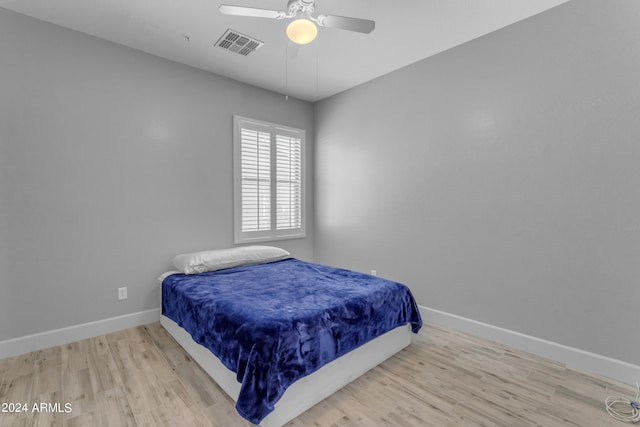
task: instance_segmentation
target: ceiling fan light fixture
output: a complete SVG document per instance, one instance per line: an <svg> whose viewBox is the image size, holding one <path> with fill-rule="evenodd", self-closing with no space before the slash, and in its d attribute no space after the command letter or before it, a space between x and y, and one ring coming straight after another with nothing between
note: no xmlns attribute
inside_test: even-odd
<svg viewBox="0 0 640 427"><path fill-rule="evenodd" d="M311 42L316 38L318 30L315 24L311 21L307 19L302 18L292 21L287 27L287 35L289 39L295 43L300 44L307 44Z"/></svg>

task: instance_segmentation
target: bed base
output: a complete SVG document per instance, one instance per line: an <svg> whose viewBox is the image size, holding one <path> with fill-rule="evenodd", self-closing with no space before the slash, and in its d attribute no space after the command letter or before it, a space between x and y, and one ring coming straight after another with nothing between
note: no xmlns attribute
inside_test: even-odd
<svg viewBox="0 0 640 427"><path fill-rule="evenodd" d="M404 325L386 333L325 365L315 372L299 380L290 386L275 406L275 410L262 420L260 427L280 427L365 373L410 344L411 338L410 325ZM226 368L215 355L205 347L193 341L189 333L168 317L162 315L160 323L169 333L220 387L235 401L239 395L240 385L236 379L236 374Z"/></svg>

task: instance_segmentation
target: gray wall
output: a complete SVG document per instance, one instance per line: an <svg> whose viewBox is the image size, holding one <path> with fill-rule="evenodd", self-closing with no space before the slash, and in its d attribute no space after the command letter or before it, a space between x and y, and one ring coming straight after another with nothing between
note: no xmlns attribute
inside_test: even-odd
<svg viewBox="0 0 640 427"><path fill-rule="evenodd" d="M315 107L316 145L316 261L379 274L408 284L422 305L636 364L640 364L640 341L634 338L640 295L640 109L640 2L625 0L579 0L561 6L318 103Z"/></svg>
<svg viewBox="0 0 640 427"><path fill-rule="evenodd" d="M307 130L308 183L312 180L313 112L312 104L291 100L286 102L282 96L0 9L0 341L25 335L159 307L156 277L171 267L170 260L176 253L233 246L232 189L232 113ZM312 226L306 239L275 243L303 259L313 259ZM117 287L128 286L129 299L117 302ZM308 220L312 221L312 192L307 197Z"/></svg>

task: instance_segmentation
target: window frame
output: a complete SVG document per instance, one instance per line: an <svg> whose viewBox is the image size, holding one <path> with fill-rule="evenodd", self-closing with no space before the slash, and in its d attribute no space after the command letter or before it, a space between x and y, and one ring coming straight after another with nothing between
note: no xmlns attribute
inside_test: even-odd
<svg viewBox="0 0 640 427"><path fill-rule="evenodd" d="M302 238L306 237L306 217L305 200L306 196L305 169L305 139L306 134L304 130L244 117L237 115L233 115L233 137L234 209L234 240L235 244L255 243L271 241ZM242 167L242 129L268 133L270 140L270 165L269 169L270 183L270 224L269 229L256 231L243 231L243 207L242 198L243 194ZM277 211L278 204L277 195L277 145L278 135L300 140L300 228L277 229Z"/></svg>

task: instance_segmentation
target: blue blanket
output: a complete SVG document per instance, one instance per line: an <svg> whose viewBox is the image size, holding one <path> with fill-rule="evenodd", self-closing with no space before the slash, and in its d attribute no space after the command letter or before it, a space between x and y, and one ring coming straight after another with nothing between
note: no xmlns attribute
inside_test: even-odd
<svg viewBox="0 0 640 427"><path fill-rule="evenodd" d="M246 266L193 275L175 274L163 280L162 303L163 313L189 332L195 341L209 349L227 368L236 373L241 389L236 404L237 413L256 425L274 409L274 405L293 382L314 372L322 366L374 338L399 326L411 323L413 332L418 332L422 323L416 303L409 289L401 284L356 272L305 262L295 259L287 259L276 262Z"/></svg>

